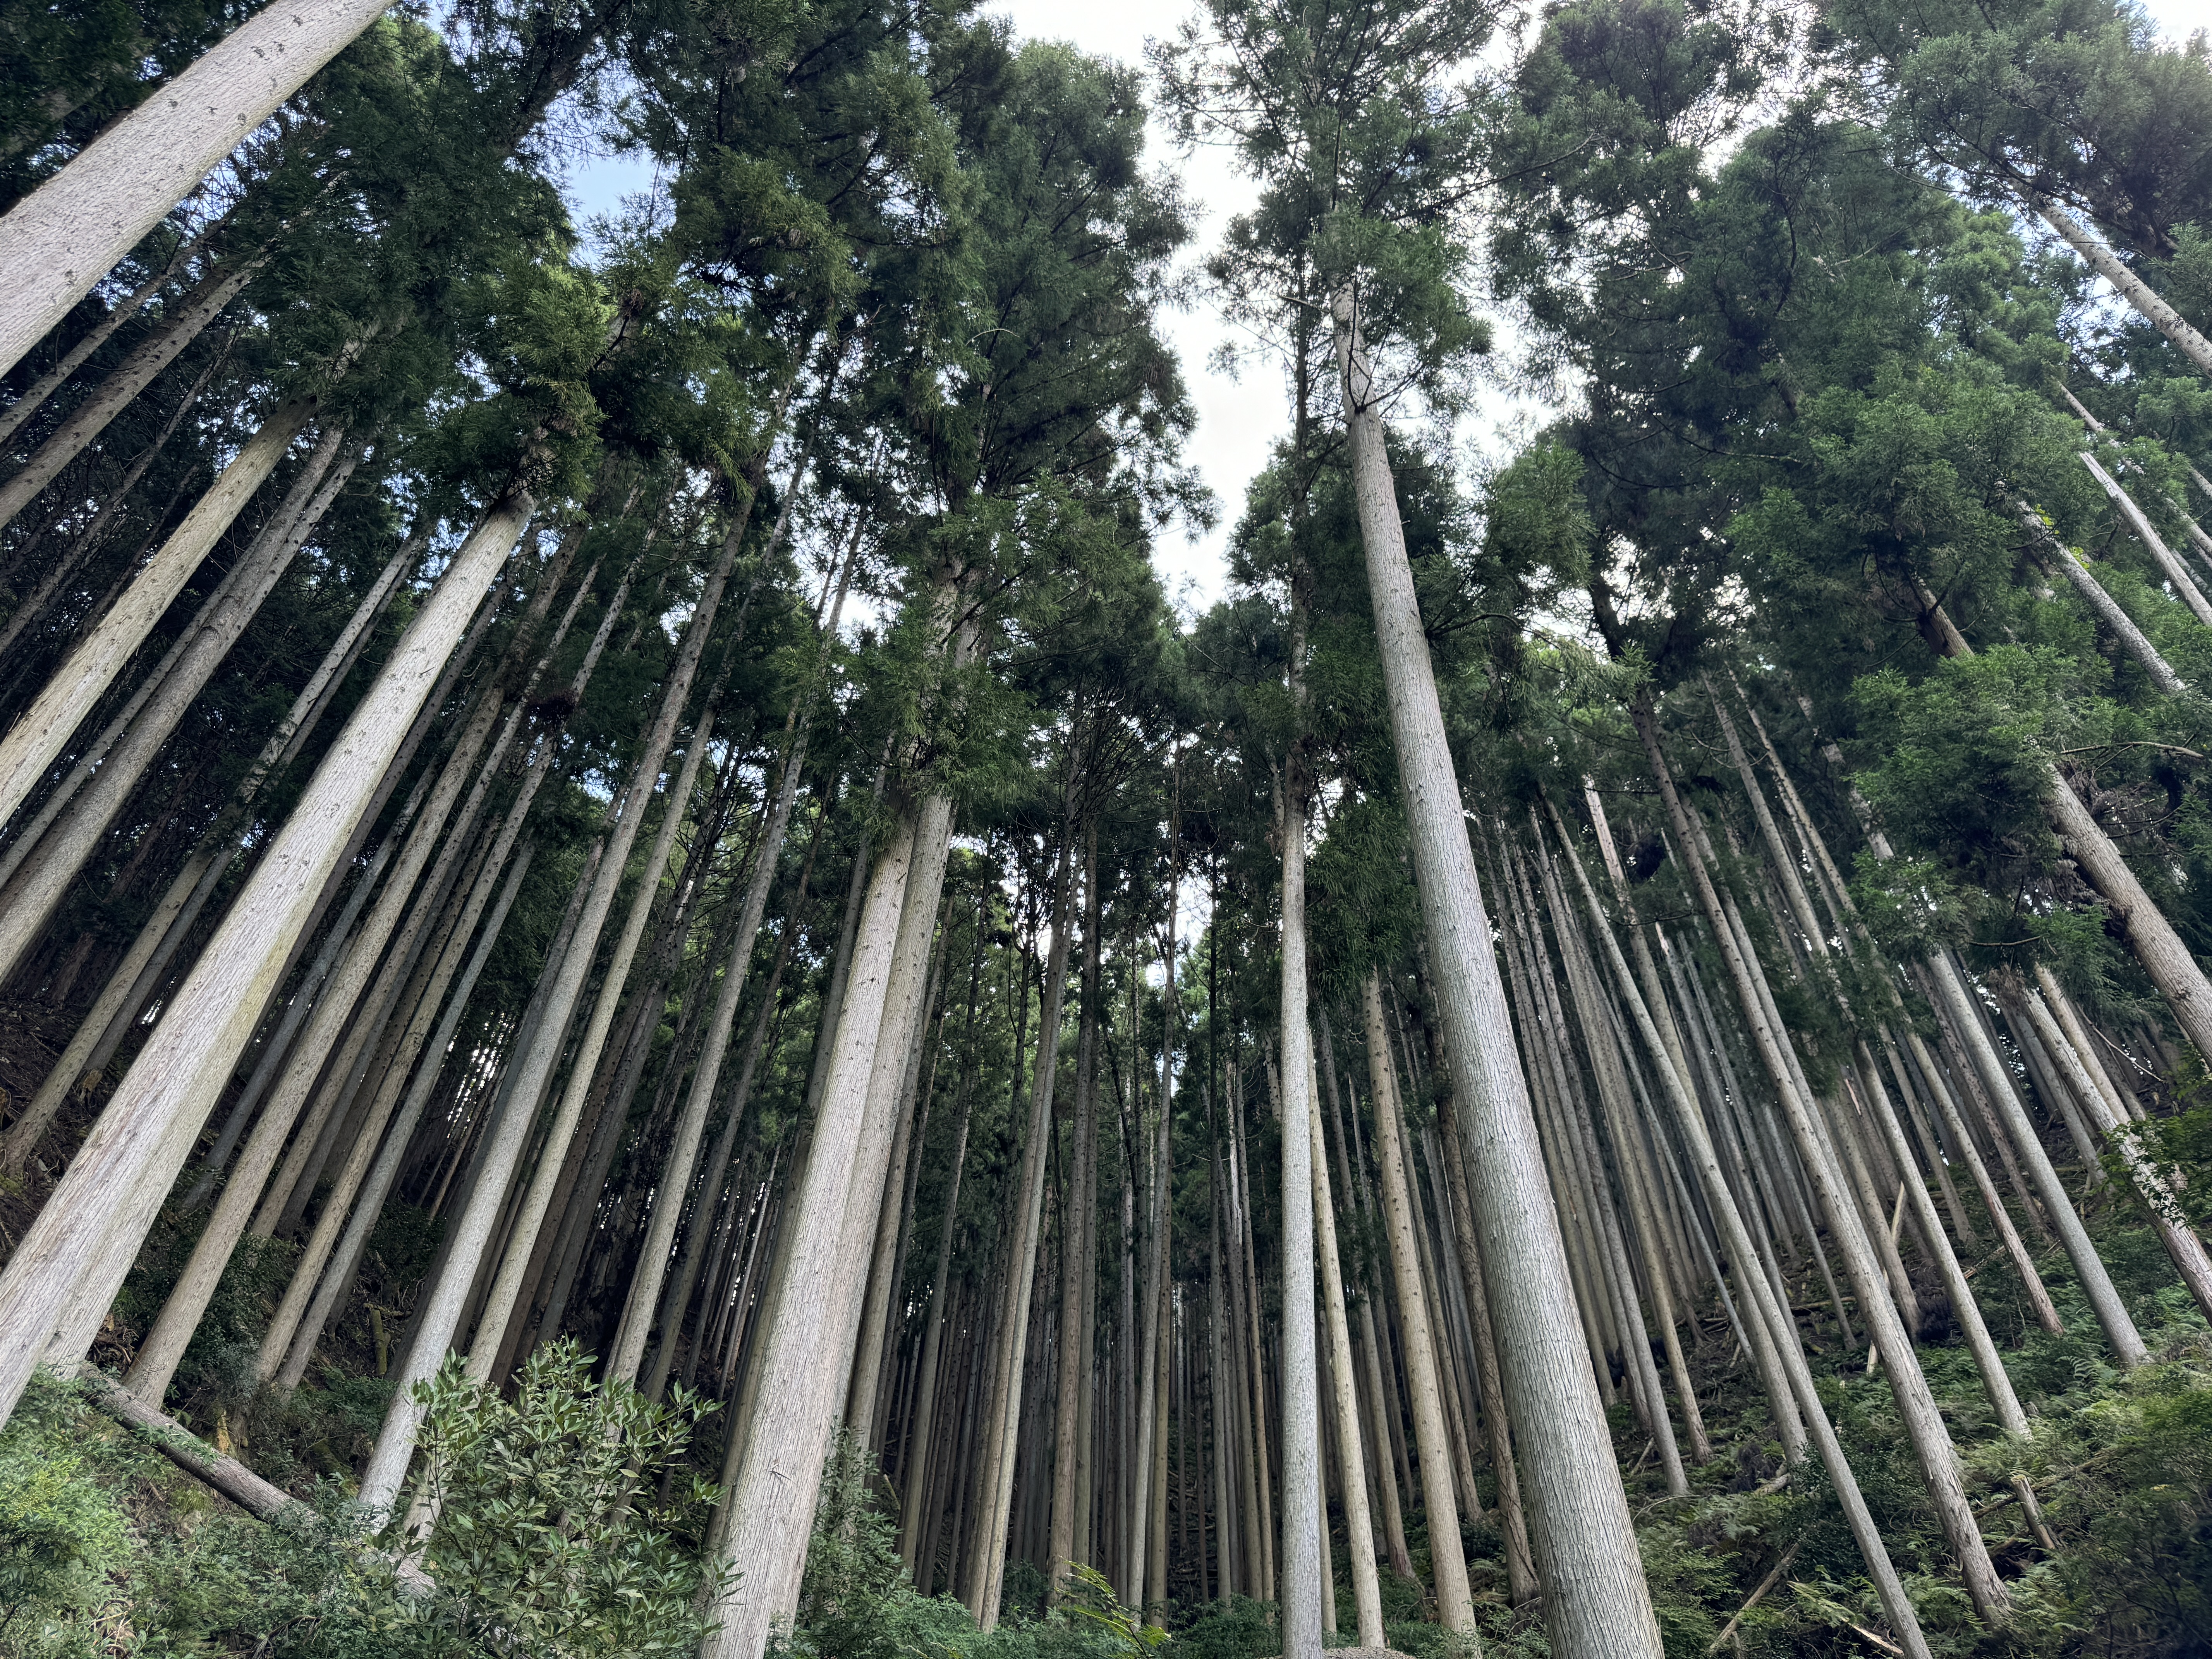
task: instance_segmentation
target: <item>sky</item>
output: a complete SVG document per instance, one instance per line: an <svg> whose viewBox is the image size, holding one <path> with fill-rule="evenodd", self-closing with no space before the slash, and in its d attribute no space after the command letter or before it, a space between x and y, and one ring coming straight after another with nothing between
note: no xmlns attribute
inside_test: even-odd
<svg viewBox="0 0 2212 1659"><path fill-rule="evenodd" d="M1190 310L1164 318L1166 331L1179 352L1199 422L1188 456L1217 497L1218 523L1211 532L1169 531L1156 545L1154 557L1170 598L1186 615L1205 609L1226 589L1225 545L1249 481L1264 465L1271 446L1287 426L1287 398L1279 368L1254 355L1235 376L1215 368L1210 362L1218 346L1250 340L1232 317L1203 296ZM1147 39L1170 36L1193 9L1190 0L987 0L983 9L1008 16L1020 38L1067 40L1086 52L1141 64ZM1176 168L1200 216L1188 262L1200 262L1230 219L1252 204L1255 189L1220 149L1203 148L1182 155L1155 123L1150 157ZM565 189L580 219L612 210L622 195L650 186L651 166L606 156L572 166ZM1478 447L1498 453L1540 412L1516 403L1475 413L1471 437ZM2165 33L2178 39L2212 26L2212 0L2145 0L2146 8Z"/></svg>

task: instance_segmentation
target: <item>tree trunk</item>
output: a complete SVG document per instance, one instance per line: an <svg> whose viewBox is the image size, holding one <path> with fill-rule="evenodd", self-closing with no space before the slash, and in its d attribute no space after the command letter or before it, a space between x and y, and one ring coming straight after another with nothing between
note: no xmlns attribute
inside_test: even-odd
<svg viewBox="0 0 2212 1659"><path fill-rule="evenodd" d="M1313 1194L1316 1192L1311 1135L1296 1133L1301 1121L1318 1127L1312 1036L1308 1022L1304 868L1306 786L1295 755L1279 787L1282 878L1280 951L1281 1170L1283 1496L1279 1583L1284 1659L1317 1659L1322 1646L1322 1595L1321 1557L1323 1508L1315 1309ZM1375 1595L1371 1550L1364 1562L1369 1591ZM1333 1310L1340 1319L1340 1286Z"/></svg>
<svg viewBox="0 0 2212 1659"><path fill-rule="evenodd" d="M1015 1191L1011 1250L995 1365L975 1473L981 1509L976 1522L977 1558L971 1563L968 1606L986 1632L996 1627L1003 1585L1023 1374L1037 1261L1047 1156L1052 1138L1051 1109L1058 1069L1059 1036L1074 918L1071 900L1073 824L1064 821L1052 898L1054 932L1041 990L1041 1009L1026 1136ZM1073 805L1076 756L1070 752L1066 806Z"/></svg>
<svg viewBox="0 0 2212 1659"><path fill-rule="evenodd" d="M14 970L151 763L260 609L352 473L361 451L342 459L336 454L343 428L333 428L301 473L291 495L179 639L146 689L149 694L117 742L95 744L98 769L74 794L57 825L38 838L30 859L0 893L0 979Z"/></svg>
<svg viewBox="0 0 2212 1659"><path fill-rule="evenodd" d="M526 843L514 862L473 951L453 988L425 1060L364 1179L349 1162L312 1236L266 1335L257 1362L257 1378L289 1390L298 1386L340 1298L350 1285L401 1163L435 1084L477 977L499 934L533 855L535 847ZM374 1125L363 1135L356 1158L362 1161L376 1146ZM471 914L457 931L457 942L465 942ZM343 1236L331 1240L341 1218L347 1222ZM486 875L496 876L496 864L488 860Z"/></svg>
<svg viewBox="0 0 2212 1659"><path fill-rule="evenodd" d="M810 1154L788 1206L793 1229L783 1243L782 1291L770 1305L747 1388L760 1405L749 1423L732 1417L725 1462L725 1498L709 1542L714 1551L748 1564L746 1576L726 1589L716 1608L721 1624L702 1649L706 1659L761 1659L772 1623L795 1607L826 1446L843 1393L829 1376L841 1335L830 1328L837 1292L831 1284L854 1174L868 1091L915 848L916 816L902 813L867 883Z"/></svg>
<svg viewBox="0 0 2212 1659"><path fill-rule="evenodd" d="M1361 1356L1367 1383L1368 1418L1373 1446L1375 1480L1383 1515L1384 1539L1394 1575L1404 1582L1415 1581L1403 1530L1400 1480L1394 1462L1402 1459L1391 1428L1393 1395L1386 1391L1375 1319L1375 1287L1363 1285L1358 1307ZM1321 1012L1322 1060L1330 1066L1330 1099L1333 1125L1338 1139L1338 1159L1346 1170L1346 1184L1363 1219L1373 1224L1364 1172L1355 1167L1344 1133L1342 1103L1334 1085L1333 1046L1327 1012ZM1491 1396L1500 1416L1492 1420L1496 1427L1508 1432L1501 1395Z"/></svg>
<svg viewBox="0 0 2212 1659"><path fill-rule="evenodd" d="M124 300L110 308L100 319L63 354L54 365L0 415L0 446L5 446L55 392L60 388L125 323L135 317L208 241L216 227L210 226L179 245L161 269ZM187 295L181 303L189 307L198 295Z"/></svg>
<svg viewBox="0 0 2212 1659"><path fill-rule="evenodd" d="M292 399L270 414L86 639L74 650L0 741L0 823L13 816L236 517L280 462L292 441L316 410L316 399L310 396Z"/></svg>
<svg viewBox="0 0 2212 1659"><path fill-rule="evenodd" d="M2014 186L2033 209L2140 314L2185 355L2203 374L2212 377L2212 343L2189 324L2060 203L2023 183Z"/></svg>
<svg viewBox="0 0 2212 1659"><path fill-rule="evenodd" d="M2124 1127L2124 1120L2108 1115L2114 1109L2099 1092L2079 1054L2037 991L2030 988L2020 999L2051 1055L2067 1070L2069 1079L2081 1096L2084 1107L2098 1117L2097 1129L2111 1138L2124 1163L2181 1279L2209 1320L2212 1320L2212 1264L2194 1233L2171 1216L2175 1199L2167 1180L2144 1155ZM2045 966L2038 963L2038 976L2054 992L2057 989Z"/></svg>
<svg viewBox="0 0 2212 1659"><path fill-rule="evenodd" d="M106 131L0 220L0 266L16 274L15 296L0 310L0 374L5 374L246 137L383 12L377 0L315 0L250 18Z"/></svg>
<svg viewBox="0 0 2212 1659"><path fill-rule="evenodd" d="M1789 1414L1790 1397L1814 1440L1893 1631L1908 1659L1930 1659L1915 1612L1825 1409L1803 1353L1786 1298L1748 1265L1755 1259L1747 1228L1723 1176L1711 1136L1685 1073L1672 1059L1629 970L1571 839L1565 849L1596 934L1605 945L1616 984L1664 1085L1729 1258L1739 1267L1738 1283L1747 1294L1748 1316L1764 1325L1769 1340L1755 1354L1764 1368L1772 1362L1784 1375L1765 1374L1773 1414L1779 1422Z"/></svg>
<svg viewBox="0 0 2212 1659"><path fill-rule="evenodd" d="M419 916L416 887L499 712L497 699L487 694L471 717L420 817L408 830L406 842L375 904L319 998L282 1078L270 1098L185 1269L134 1359L125 1386L157 1407L248 1223L315 1084L336 1051L337 1069L348 1067L364 1036L359 1006L387 941L404 915ZM298 1141L303 1146L320 1131L313 1121L301 1126Z"/></svg>
<svg viewBox="0 0 2212 1659"><path fill-rule="evenodd" d="M1799 1153L1827 1215L1874 1340L1886 1363L1899 1413L1916 1449L1930 1496L1978 1611L1986 1621L2002 1626L2008 1617L2010 1603L1966 1498L1957 1455L1893 1304L1885 1291L1883 1268L1859 1224L1858 1210L1831 1159L1797 1077L1780 1046L1788 1040L1775 1028L1754 965L1747 960L1711 878L1662 751L1648 696L1638 696L1631 711L1676 835L1677 849L1720 944L1743 1006L1746 1021L1792 1129Z"/></svg>
<svg viewBox="0 0 2212 1659"><path fill-rule="evenodd" d="M711 1206L720 1190L757 1073L777 1018L781 984L802 919L808 908L811 875L835 797L819 801L816 829L795 886L775 958L763 989L761 1005L727 1108L726 1123L708 1158L691 1228L674 1285L670 1289L660 1316L661 1338L647 1372L642 1391L655 1401L662 1397L684 1322L706 1255ZM686 1364L685 1382L701 1345L695 1341Z"/></svg>
<svg viewBox="0 0 2212 1659"><path fill-rule="evenodd" d="M1335 1231L1334 1204L1317 1099L1309 1079L1309 1151L1314 1219L1327 1318L1334 1409L1352 1577L1357 1611L1358 1644L1362 1648L1386 1647L1372 1528L1369 1509L1359 1411L1353 1372L1344 1288ZM1510 1472L1500 1468L1501 1509ZM1494 1416L1497 1396L1486 1394L1486 1401Z"/></svg>
<svg viewBox="0 0 2212 1659"><path fill-rule="evenodd" d="M484 1165L451 1237L449 1259L426 1291L413 1321L407 1361L362 1481L361 1501L374 1510L389 1510L404 1481L419 1416L412 1386L435 1373L457 1332L535 1116L536 1103L562 1054L563 1033L595 955L595 944L614 897L727 583L740 537L734 526L695 609L630 787L626 809L611 829L568 949L552 962L552 975L539 1018L552 1040L529 1043L508 1092L512 1103L485 1149ZM592 1079L592 1061L619 997L621 970L616 969L592 1012L599 1041L579 1042L576 1061L525 1206L529 1238L533 1239ZM489 1367L531 1254L526 1242L503 1260L471 1351L471 1364ZM658 872L632 917L640 931ZM671 800L667 811L680 813L681 804Z"/></svg>
<svg viewBox="0 0 2212 1659"><path fill-rule="evenodd" d="M676 1229L717 1086L794 802L805 756L805 728L802 720L787 752L781 776L760 836L722 981L704 1035L684 1106L657 1191L654 1209L606 1369L608 1376L635 1382L665 1277Z"/></svg>
<svg viewBox="0 0 2212 1659"><path fill-rule="evenodd" d="M297 739L313 727L349 666L416 551L411 544L401 550L371 587L212 826L204 833L36 1094L8 1133L0 1156L9 1173L19 1175L70 1089L88 1072L103 1068L238 852L234 836L258 791Z"/></svg>
<svg viewBox="0 0 2212 1659"><path fill-rule="evenodd" d="M1462 1632L1474 1629L1472 1600L1462 1547L1435 1348L1413 1232L1415 1220L1404 1158L1395 1069L1389 1053L1377 974L1370 969L1363 986L1365 1030L1374 1101L1377 1161L1381 1172L1386 1235L1396 1288L1413 1410L1415 1438L1439 1616L1447 1629Z"/></svg>
<svg viewBox="0 0 2212 1659"><path fill-rule="evenodd" d="M1061 1334L1055 1393L1050 1539L1047 1566L1048 1608L1059 1605L1066 1577L1079 1561L1088 1565L1087 1556L1078 1556L1078 1449L1084 1379L1092 1366L1091 1309L1096 1295L1095 1274L1089 1247L1097 1195L1096 1048L1100 1027L1103 968L1102 902L1098 881L1098 829L1096 817L1085 827L1083 934L1084 955L1079 982L1080 1006L1073 1137L1069 1164L1059 1323Z"/></svg>
<svg viewBox="0 0 2212 1659"><path fill-rule="evenodd" d="M944 1214L929 1304L929 1321L921 1353L914 1436L907 1455L906 1491L900 1534L902 1557L917 1587L925 1594L930 1593L933 1559L922 1553L925 1495L934 1489L928 1478L949 1290L949 1276L972 1104L973 1054L963 1068L944 1207ZM975 985L972 976L966 1039L971 1046L975 1039ZM976 969L981 971L983 915L979 910ZM937 1510L929 1510L927 1516L933 1531Z"/></svg>
<svg viewBox="0 0 2212 1659"><path fill-rule="evenodd" d="M234 261L211 270L193 291L178 302L165 324L137 347L121 366L110 374L40 447L21 469L0 486L0 527L12 521L234 300L258 267L252 261ZM5 419L11 422L28 414L27 398L10 407ZM11 434L0 433L0 443Z"/></svg>
<svg viewBox="0 0 2212 1659"><path fill-rule="evenodd" d="M1462 1069L1462 1129L1490 1304L1497 1327L1508 1408L1521 1439L1533 1546L1546 1591L1546 1629L1560 1659L1659 1655L1660 1638L1638 1560L1632 1522L1595 1388L1576 1354L1569 1276L1555 1215L1527 1197L1545 1188L1535 1126L1514 1050L1400 522L1379 410L1348 291L1336 303L1338 349L1346 385L1347 427L1361 532L1422 908L1439 971L1439 1005L1449 1051Z"/></svg>
<svg viewBox="0 0 2212 1659"><path fill-rule="evenodd" d="M528 520L532 501L520 489L501 497L457 553L240 896L0 1277L0 1413L10 1413L39 1358L57 1341L73 1342L79 1332L57 1330L56 1320L82 1285L94 1326L134 1261L158 1200L167 1192L246 1043L302 924L419 708ZM127 1215L110 1212L129 1194Z"/></svg>

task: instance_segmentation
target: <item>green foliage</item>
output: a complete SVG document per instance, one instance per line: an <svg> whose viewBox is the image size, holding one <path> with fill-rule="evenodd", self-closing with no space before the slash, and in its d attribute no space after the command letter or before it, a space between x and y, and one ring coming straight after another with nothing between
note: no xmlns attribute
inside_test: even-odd
<svg viewBox="0 0 2212 1659"><path fill-rule="evenodd" d="M1068 1575L1065 1605L1070 1615L1103 1633L1114 1645L1114 1651L1136 1656L1147 1655L1167 1641L1166 1631L1146 1623L1140 1614L1121 1605L1107 1577L1094 1567L1074 1563Z"/></svg>
<svg viewBox="0 0 2212 1659"><path fill-rule="evenodd" d="M1225 1602L1209 1601L1175 1631L1171 1642L1162 1650L1162 1659L1254 1659L1281 1650L1273 1605L1238 1595Z"/></svg>
<svg viewBox="0 0 2212 1659"><path fill-rule="evenodd" d="M518 1644L545 1656L678 1655L693 1650L707 1629L698 1607L712 1603L727 1569L700 1560L695 1521L718 1493L696 1475L666 1504L648 1498L659 1471L677 1460L712 1404L679 1389L662 1407L624 1383L598 1387L588 1379L592 1361L571 1339L537 1350L523 1367L514 1399L468 1378L456 1359L416 1389L427 1415L416 1438L422 1462L419 1492L437 1504L438 1521L421 1558L440 1589L445 1619L467 1641Z"/></svg>
<svg viewBox="0 0 2212 1659"><path fill-rule="evenodd" d="M46 1444L51 1384L44 1384L23 1402L0 1443L0 1639L21 1640L41 1620L83 1618L104 1590L103 1579L126 1554L126 1523L110 1492L87 1470L85 1456Z"/></svg>

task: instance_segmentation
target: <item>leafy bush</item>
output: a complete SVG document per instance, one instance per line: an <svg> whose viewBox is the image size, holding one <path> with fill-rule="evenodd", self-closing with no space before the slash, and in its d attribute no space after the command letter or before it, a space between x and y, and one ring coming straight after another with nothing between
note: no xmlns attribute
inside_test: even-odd
<svg viewBox="0 0 2212 1659"><path fill-rule="evenodd" d="M696 1474L665 1504L653 1498L660 1470L675 1463L710 1404L680 1388L663 1407L625 1383L599 1387L589 1380L592 1359L571 1340L541 1349L526 1363L512 1402L496 1387L470 1381L455 1358L416 1391L427 1413L417 1438L423 1462L416 1499L435 1506L436 1522L422 1550L422 1565L437 1583L441 1620L466 1641L539 1656L690 1655L709 1627L699 1607L711 1605L726 1577L684 1539L720 1494ZM389 1544L405 1523L402 1516L386 1537Z"/></svg>
<svg viewBox="0 0 2212 1659"><path fill-rule="evenodd" d="M127 1522L107 1490L87 1468L85 1455L41 1443L52 1385L47 1384L28 1395L0 1446L0 1635L20 1639L43 1618L82 1620L102 1593L106 1575L125 1558L128 1547Z"/></svg>

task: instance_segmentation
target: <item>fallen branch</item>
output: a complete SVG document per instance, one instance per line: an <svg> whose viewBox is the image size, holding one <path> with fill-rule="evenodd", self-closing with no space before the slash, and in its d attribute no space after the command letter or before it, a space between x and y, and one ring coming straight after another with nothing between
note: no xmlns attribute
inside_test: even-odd
<svg viewBox="0 0 2212 1659"><path fill-rule="evenodd" d="M76 1372L91 1403L109 1416L144 1433L154 1447L179 1468L265 1522L312 1529L320 1528L323 1521L313 1507L262 1478L237 1460L214 1449L175 1420L137 1399L91 1362L85 1362ZM435 1588L432 1579L411 1561L403 1559L393 1565L401 1584L412 1594L425 1595Z"/></svg>
<svg viewBox="0 0 2212 1659"><path fill-rule="evenodd" d="M1851 1623L1848 1627L1884 1653L1902 1656L1905 1651L1900 1646L1855 1623Z"/></svg>
<svg viewBox="0 0 2212 1659"><path fill-rule="evenodd" d="M1768 1594L1795 1559L1802 1540L1792 1544L1716 1638L1708 1650L1710 1654L1717 1654L1728 1641L1742 1619Z"/></svg>

